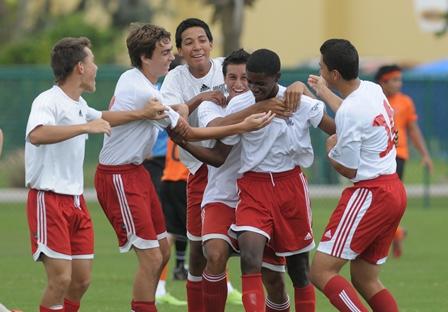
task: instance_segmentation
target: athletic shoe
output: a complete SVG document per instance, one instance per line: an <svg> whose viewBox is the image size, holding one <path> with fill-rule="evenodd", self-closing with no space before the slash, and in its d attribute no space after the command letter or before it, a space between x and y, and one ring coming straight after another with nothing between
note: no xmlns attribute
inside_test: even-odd
<svg viewBox="0 0 448 312"><path fill-rule="evenodd" d="M182 265L183 266L179 266L173 269L173 280L187 280L188 272L186 268Z"/></svg>
<svg viewBox="0 0 448 312"><path fill-rule="evenodd" d="M232 291L228 293L227 298L227 302L231 304L240 305L242 305L242 295L237 289L233 289Z"/></svg>
<svg viewBox="0 0 448 312"><path fill-rule="evenodd" d="M0 303L0 312L22 312L21 310L17 310L17 309L10 310L4 306L4 305Z"/></svg>
<svg viewBox="0 0 448 312"><path fill-rule="evenodd" d="M177 306L186 306L187 304L187 302L176 298L170 294L168 293L167 293L164 295L156 297L156 304L167 304Z"/></svg>

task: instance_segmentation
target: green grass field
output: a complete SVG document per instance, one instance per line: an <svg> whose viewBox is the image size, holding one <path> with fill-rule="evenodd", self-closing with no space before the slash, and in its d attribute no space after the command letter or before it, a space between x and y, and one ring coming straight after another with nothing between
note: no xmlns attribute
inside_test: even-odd
<svg viewBox="0 0 448 312"><path fill-rule="evenodd" d="M448 311L448 268L446 262L448 258L448 250L446 240L448 236L448 227L445 222L448 218L448 198L433 198L429 209L421 209L422 199L411 200L402 223L408 231L403 258L398 260L391 258L384 266L381 279L395 295L402 312L431 311L429 312ZM26 312L36 311L45 283L45 277L42 265L34 263L31 258L24 204L0 204L0 301L7 306L19 308ZM136 265L136 260L132 253L122 255L118 253L115 235L97 204L91 202L90 207L96 230L96 253L91 287L84 298L81 312L129 311L130 291ZM316 237L320 237L324 226L337 200L313 200L314 225ZM168 280L168 291L180 298L185 298L185 287L183 282L175 282ZM230 264L230 273L233 284L240 288L238 258L232 258ZM334 311L325 298L318 292L317 303L317 311ZM159 311L175 312L186 311L186 308L182 308L160 305ZM225 311L243 311L242 307L229 305Z"/></svg>

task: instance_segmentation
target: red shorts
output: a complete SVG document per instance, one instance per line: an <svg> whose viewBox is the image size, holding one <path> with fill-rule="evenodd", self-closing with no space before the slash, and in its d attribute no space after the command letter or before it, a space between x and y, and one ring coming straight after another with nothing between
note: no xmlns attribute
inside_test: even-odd
<svg viewBox="0 0 448 312"><path fill-rule="evenodd" d="M229 229L231 225L235 223L235 208L230 207L222 203L215 202L208 204L202 208L202 241L205 242L212 239L221 239L226 241L232 248L235 252L239 253L239 248L237 238L229 235ZM266 245L263 257L262 267L275 271L281 272L285 272L285 258L277 256L274 251L270 246Z"/></svg>
<svg viewBox="0 0 448 312"><path fill-rule="evenodd" d="M221 239L226 241L232 248L235 252L239 252L238 247L237 240L228 234L230 225L235 222L235 208L230 207L223 203L218 202L214 202L208 204L202 208L202 241L205 242L211 239Z"/></svg>
<svg viewBox="0 0 448 312"><path fill-rule="evenodd" d="M94 249L94 236L93 227L90 215L87 209L85 201L82 195L78 196L57 194L49 191L39 191L31 188L28 193L27 208L27 213L33 257L35 261L40 260L41 252L50 258L61 259L93 259Z"/></svg>
<svg viewBox="0 0 448 312"><path fill-rule="evenodd" d="M96 171L95 178L95 186L99 202L108 219L115 231L119 242L120 252L127 252L134 246L139 249L146 249L159 247L158 240L165 238L167 236L163 212L148 171L141 165L123 165L109 166L99 164Z"/></svg>
<svg viewBox="0 0 448 312"><path fill-rule="evenodd" d="M186 222L187 230L187 237L192 241L202 241L201 234L202 227L201 216L201 205L203 197L204 192L207 184L208 179L208 170L206 164L202 164L202 166L198 169L194 175L190 173L188 177L187 184L187 218Z"/></svg>
<svg viewBox="0 0 448 312"><path fill-rule="evenodd" d="M255 232L265 236L269 241L270 246L274 249L276 254L280 256L288 256L309 251L315 246L311 226L311 212L306 179L299 167L280 173L269 173L247 172L238 181L240 201L236 210L236 223L231 226L232 231L238 232L245 231Z"/></svg>
<svg viewBox="0 0 448 312"><path fill-rule="evenodd" d="M397 175L386 175L370 180L358 182L344 190L337 206L331 217L322 237L318 250L324 253L343 259L352 260L359 257L373 264L381 264L386 261L391 243L402 216L405 210L407 201L405 188Z"/></svg>

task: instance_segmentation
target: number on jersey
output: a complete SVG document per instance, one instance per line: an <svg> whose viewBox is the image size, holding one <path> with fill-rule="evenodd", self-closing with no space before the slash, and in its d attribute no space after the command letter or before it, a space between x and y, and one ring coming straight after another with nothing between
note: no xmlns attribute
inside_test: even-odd
<svg viewBox="0 0 448 312"><path fill-rule="evenodd" d="M384 115L380 114L376 116L373 122L373 126L384 127L386 131L388 137L388 141L386 149L379 153L380 158L382 158L386 156L393 148L395 143L394 142L395 129L393 117L393 111L389 104L385 99L383 103L383 104L388 116L387 115L388 119L390 126L391 124L390 128L389 126Z"/></svg>

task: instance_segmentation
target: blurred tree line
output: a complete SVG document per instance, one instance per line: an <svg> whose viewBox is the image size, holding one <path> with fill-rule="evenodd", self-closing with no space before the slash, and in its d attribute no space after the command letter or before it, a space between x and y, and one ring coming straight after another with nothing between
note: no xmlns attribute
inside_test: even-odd
<svg viewBox="0 0 448 312"><path fill-rule="evenodd" d="M167 0L161 1L159 7L155 7L150 0L73 0L69 1L51 0L0 0L0 64L47 64L49 60L49 51L56 41L65 36L86 36L91 39L96 57L97 63L117 63L117 50L122 49L123 32L131 22L151 22L153 15L167 9ZM243 27L245 7L252 5L257 0L199 0L213 7L212 23L220 23L224 42L222 54L225 55L240 47L240 39Z"/></svg>

